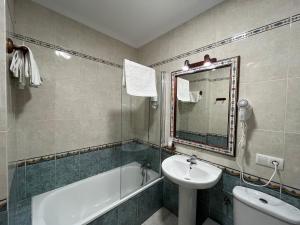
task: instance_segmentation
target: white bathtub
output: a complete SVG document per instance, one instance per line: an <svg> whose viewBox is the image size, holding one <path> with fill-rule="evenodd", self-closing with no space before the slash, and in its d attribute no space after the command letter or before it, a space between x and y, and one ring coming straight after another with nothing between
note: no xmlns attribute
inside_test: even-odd
<svg viewBox="0 0 300 225"><path fill-rule="evenodd" d="M149 179L146 186L141 187L142 179L140 164L135 162L114 169L79 181L63 187L33 197L32 202L32 225L83 225L87 224L103 214L127 200L160 180L158 173L152 170L148 170L148 175Z"/></svg>

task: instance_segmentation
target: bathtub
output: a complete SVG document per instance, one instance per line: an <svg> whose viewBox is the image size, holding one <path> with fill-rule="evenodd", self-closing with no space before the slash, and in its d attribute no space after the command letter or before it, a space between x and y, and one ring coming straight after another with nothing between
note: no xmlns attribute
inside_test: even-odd
<svg viewBox="0 0 300 225"><path fill-rule="evenodd" d="M108 171L79 181L51 191L32 197L32 225L85 225L99 217L155 183L161 180L158 173L152 170L148 170L148 181L142 188L141 185L143 180L140 165L139 163L133 162L121 167L116 168Z"/></svg>

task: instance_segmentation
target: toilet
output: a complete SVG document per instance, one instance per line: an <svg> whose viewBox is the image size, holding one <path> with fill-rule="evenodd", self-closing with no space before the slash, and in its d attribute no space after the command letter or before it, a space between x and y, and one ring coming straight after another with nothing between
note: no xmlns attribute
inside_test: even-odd
<svg viewBox="0 0 300 225"><path fill-rule="evenodd" d="M293 206L286 203L281 200L269 195L259 191L239 186L236 186L233 190L233 213L234 225L300 225L300 210Z"/></svg>

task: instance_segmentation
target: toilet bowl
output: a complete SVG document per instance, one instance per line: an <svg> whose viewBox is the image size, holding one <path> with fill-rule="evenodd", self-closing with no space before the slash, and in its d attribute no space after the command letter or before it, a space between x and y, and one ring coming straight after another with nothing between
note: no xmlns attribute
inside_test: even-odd
<svg viewBox="0 0 300 225"><path fill-rule="evenodd" d="M236 186L233 190L233 194L234 198L233 203L233 213L234 225L300 225L300 210L293 206L286 203L281 200L269 195L259 191L239 186Z"/></svg>

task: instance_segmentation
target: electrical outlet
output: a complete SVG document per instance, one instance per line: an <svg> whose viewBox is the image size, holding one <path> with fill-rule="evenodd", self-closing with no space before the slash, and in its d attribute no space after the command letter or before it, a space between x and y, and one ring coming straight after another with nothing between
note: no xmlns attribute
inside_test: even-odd
<svg viewBox="0 0 300 225"><path fill-rule="evenodd" d="M268 167L274 168L275 167L273 163L275 161L279 163L278 168L279 170L283 170L284 164L284 159L271 156L260 154L257 153L256 156L256 164L262 165Z"/></svg>

